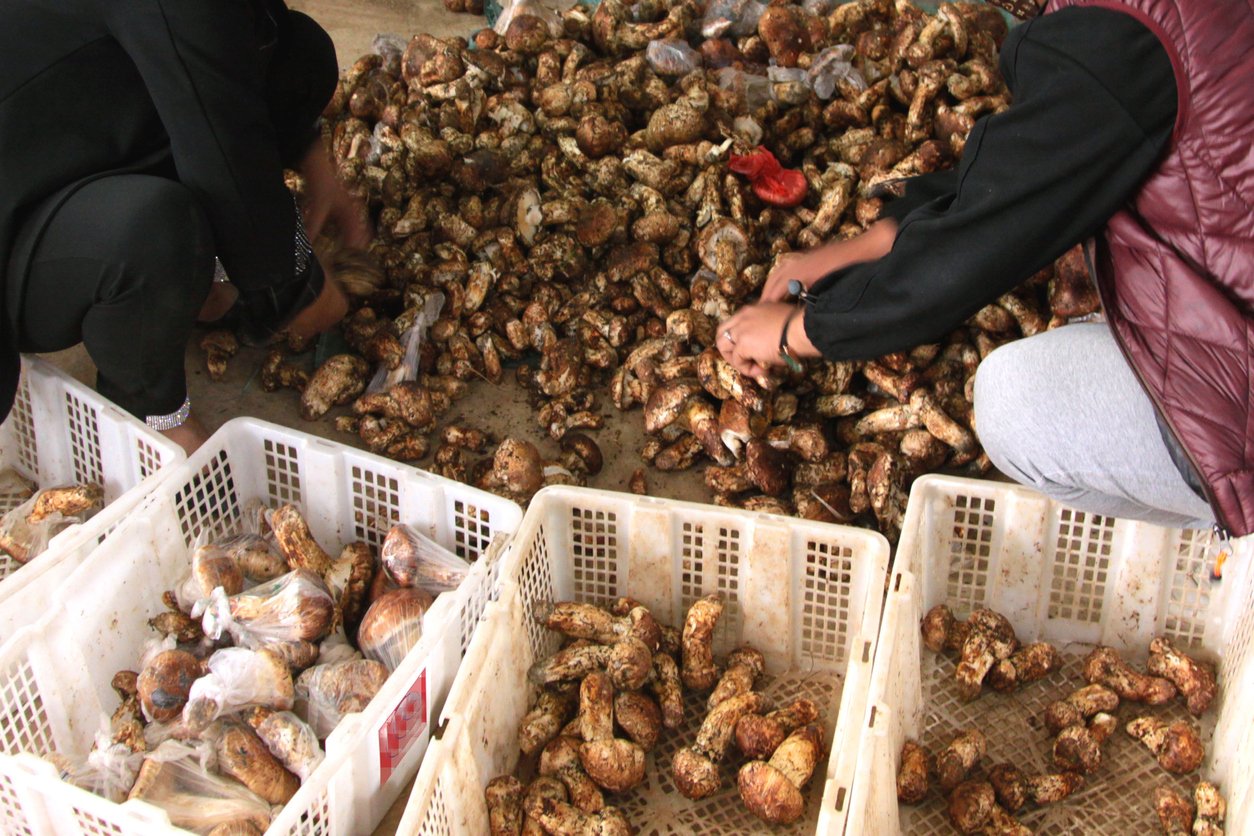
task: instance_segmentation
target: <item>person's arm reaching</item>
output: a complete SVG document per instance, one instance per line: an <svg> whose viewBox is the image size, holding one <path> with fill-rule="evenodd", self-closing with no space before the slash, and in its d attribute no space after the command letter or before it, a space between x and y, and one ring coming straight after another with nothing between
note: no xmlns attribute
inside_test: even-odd
<svg viewBox="0 0 1254 836"><path fill-rule="evenodd" d="M816 348L831 359L859 359L908 348L940 337L1099 228L1132 193L1156 163L1171 134L1175 111L1175 84L1169 60L1154 35L1128 15L1103 9L1071 9L1034 20L1009 40L1001 64L1017 101L1008 111L979 121L968 139L953 194L935 196L903 215L891 251L885 257L841 270L811 287L818 299L805 313L804 330Z"/></svg>

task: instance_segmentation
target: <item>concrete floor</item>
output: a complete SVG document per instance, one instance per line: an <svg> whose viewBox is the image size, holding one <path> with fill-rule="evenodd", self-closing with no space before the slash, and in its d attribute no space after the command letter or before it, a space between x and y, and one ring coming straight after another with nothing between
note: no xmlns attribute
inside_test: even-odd
<svg viewBox="0 0 1254 836"><path fill-rule="evenodd" d="M298 416L298 392L264 393L258 384L257 375L265 350L244 348L230 361L224 381L211 382L205 370L204 356L197 344L202 333L198 331L185 353L189 392L198 415L211 431L236 416L254 416L360 448L358 437L337 432L332 421L344 408L335 410L318 422L306 422ZM487 24L483 17L448 12L439 0L289 0L288 5L313 17L332 35L341 67L346 67L368 52L377 33L392 33L407 38L422 31L438 35L468 35ZM474 383L468 396L456 402L446 420L480 428L498 439L511 435L525 437L537 444L546 457L556 457L557 445L538 429L523 391L508 373L503 384ZM591 485L601 488L626 491L631 472L642 463L638 454L644 440L641 413L619 413L606 397L600 408L606 419L606 429L592 433L602 448L606 467ZM698 471L667 475L651 469L648 474L650 492L656 496L709 501ZM94 384L95 369L82 346L49 356L52 361L85 383ZM376 836L395 833L409 796L405 791L376 830ZM303 358L312 371L313 353Z"/></svg>

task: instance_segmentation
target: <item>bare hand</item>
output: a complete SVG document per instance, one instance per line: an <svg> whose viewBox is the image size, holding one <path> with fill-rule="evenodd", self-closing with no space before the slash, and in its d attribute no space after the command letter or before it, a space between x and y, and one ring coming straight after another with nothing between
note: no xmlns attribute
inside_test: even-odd
<svg viewBox="0 0 1254 836"><path fill-rule="evenodd" d="M798 280L807 291L820 279L832 272L860 262L877 259L888 253L895 237L897 225L891 218L878 221L861 234L853 238L831 242L804 252L786 253L777 260L764 285L760 298L762 302L779 302L788 298L787 284L792 280Z"/></svg>
<svg viewBox="0 0 1254 836"><path fill-rule="evenodd" d="M334 227L338 239L346 246L363 250L368 247L373 235L364 202L347 189L338 177L330 154L324 142L319 140L312 146L298 165L298 169L305 179L305 196L303 209L306 232L312 242L330 226Z"/></svg>
<svg viewBox="0 0 1254 836"><path fill-rule="evenodd" d="M766 377L771 369L785 364L780 354L780 339L785 322L796 313L790 325L788 344L791 351L799 357L814 357L820 354L805 336L802 316L795 305L777 302L766 302L743 307L731 317L719 324L716 344L723 357L740 372L756 380Z"/></svg>
<svg viewBox="0 0 1254 836"><path fill-rule="evenodd" d="M348 300L330 272L325 270L326 274L324 286L318 297L291 320L285 331L297 337L308 338L318 335L340 322L348 311Z"/></svg>

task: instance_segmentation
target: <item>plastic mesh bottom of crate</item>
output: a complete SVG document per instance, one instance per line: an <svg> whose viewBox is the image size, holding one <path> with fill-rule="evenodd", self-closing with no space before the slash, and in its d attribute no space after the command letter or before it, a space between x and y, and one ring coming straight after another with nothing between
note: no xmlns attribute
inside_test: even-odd
<svg viewBox="0 0 1254 836"><path fill-rule="evenodd" d="M628 793L606 796L606 802L622 810L638 836L669 834L701 835L761 832L768 829L775 834L813 833L817 823L825 773L838 714L838 702L844 677L830 672L804 672L796 671L774 677L764 676L755 684L755 689L771 699L773 708L782 707L795 698L807 697L820 706L825 735L823 754L806 789L807 804L805 816L791 827L770 827L752 815L740 800L735 783L737 771L747 760L738 754L734 742L721 767L725 789L709 798L693 801L682 796L675 787L671 773L672 760L678 750L693 743L707 711L705 704L708 695L685 693L685 721L679 730L664 730L658 745L646 758L646 779L641 785ZM524 782L535 776L531 771L519 769Z"/></svg>
<svg viewBox="0 0 1254 836"><path fill-rule="evenodd" d="M975 727L985 732L989 750L971 777L978 777L996 764L1009 761L1026 774L1058 771L1051 765L1053 738L1042 722L1046 706L1088 683L1081 677L1082 661L1087 652L1064 654L1064 668L1049 677L1005 695L985 689L980 699L965 704L958 699L953 679L955 660L924 650L921 669L924 710L922 744L930 752L937 753L959 733ZM1070 834L1160 832L1152 801L1155 787L1172 786L1190 798L1200 775L1175 776L1163 770L1145 745L1127 735L1123 727L1134 717L1149 714L1170 721L1181 719L1199 722L1204 744L1209 747L1214 728L1215 708L1199 719L1189 715L1181 700L1155 707L1124 701L1114 713L1119 719L1119 729L1104 743L1101 767L1086 778L1085 785L1067 800L1037 808L1029 802L1015 817L1039 836ZM955 831L946 814L944 796L934 787L925 801L916 806L900 805L902 831L911 834L951 834Z"/></svg>

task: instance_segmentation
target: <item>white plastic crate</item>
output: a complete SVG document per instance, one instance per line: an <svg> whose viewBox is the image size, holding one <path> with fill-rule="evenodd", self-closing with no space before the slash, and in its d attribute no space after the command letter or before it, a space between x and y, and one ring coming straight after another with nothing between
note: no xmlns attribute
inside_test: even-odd
<svg viewBox="0 0 1254 836"><path fill-rule="evenodd" d="M1111 646L1143 671L1151 638L1165 634L1180 649L1218 665L1220 692L1215 704L1200 720L1208 757L1199 773L1218 783L1228 802L1227 833L1254 833L1254 702L1244 697L1254 685L1254 540L1237 541L1220 583L1210 581L1209 532L1182 531L1077 512L1021 486L929 474L914 482L886 602L872 678L871 698L860 745L859 764L870 780L854 782L847 834L953 833L937 789L921 805L897 805L895 779L903 741L913 737L934 753L962 729L979 726L988 735L989 750L983 766L1009 760L1028 773L1050 771L1052 737L1040 720L1046 705L1082 685L1080 661L1096 643ZM1190 795L1199 775L1173 776L1161 769L1143 745L1124 734L1122 724L1142 712L1174 719L1190 718L1180 701L1156 709L1125 702L1117 713L1122 727L1105 743L1102 765L1081 790L1062 802L1017 814L1037 834L1159 832L1152 801L1154 787L1170 784ZM1062 671L1005 696L986 690L976 702L960 703L952 686L954 660L923 648L919 628L923 613L946 602L960 619L980 605L1006 614L1022 642L1045 640L1058 646L1066 660Z"/></svg>
<svg viewBox="0 0 1254 836"><path fill-rule="evenodd" d="M100 834L146 834L171 829L163 811L142 803L113 804L56 781L11 753L58 751L76 757L88 752L95 732L119 702L108 684L116 671L137 666L145 641L155 635L145 622L161 609L161 595L189 571L190 545L203 530L222 535L237 529L249 500L300 505L318 543L331 550L358 539L377 546L394 523L407 522L475 563L460 589L440 596L424 620L424 635L362 714L347 718L328 745L328 758L277 816L268 833L319 836L370 832L415 773L430 734L430 720L440 708L482 612L495 593L492 565L522 518L520 507L504 499L346 446L249 418L228 422L186 462L172 469L148 498L62 584L58 604L37 624L19 631L0 650L0 753L0 831Z"/></svg>
<svg viewBox="0 0 1254 836"><path fill-rule="evenodd" d="M781 704L797 696L811 697L822 707L829 754L809 784L807 816L795 826L775 831L841 833L854 767L857 728L864 713L889 548L879 533L711 506L577 488L547 488L534 497L503 566L503 597L491 606L459 672L442 717L442 732L420 770L399 831L427 836L488 832L483 788L492 777L513 772L521 756L516 741L518 725L537 693L526 677L529 666L558 649L561 638L535 622L534 613L544 603L568 599L604 605L625 594L639 599L664 623L681 626L690 603L708 593L721 593L726 605L716 633L715 652L719 659L738 644L749 643L763 651L769 667L758 687ZM684 727L666 734L648 759L645 785L614 800L640 833L698 834L759 832L766 828L741 803L732 782L715 797L692 803L675 792L670 774L673 752L692 742L705 712L703 697L688 697Z"/></svg>
<svg viewBox="0 0 1254 836"><path fill-rule="evenodd" d="M33 356L22 356L22 375L12 411L0 427L0 471L12 469L40 489L90 481L103 487L105 508L81 525L72 526L58 534L43 553L24 565L0 553L0 641L31 620L48 604L58 582L91 552L93 547L135 507L157 481L159 470L186 458L181 448L48 362ZM0 515L22 503L24 497L0 491Z"/></svg>

